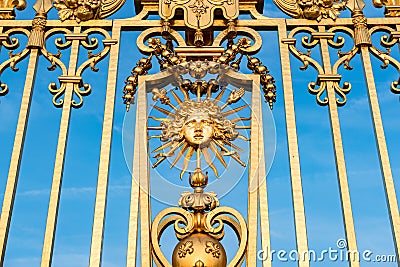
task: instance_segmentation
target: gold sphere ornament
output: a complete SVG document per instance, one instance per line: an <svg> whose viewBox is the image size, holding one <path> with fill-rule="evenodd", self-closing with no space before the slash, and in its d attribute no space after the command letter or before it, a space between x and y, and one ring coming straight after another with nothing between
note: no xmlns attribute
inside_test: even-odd
<svg viewBox="0 0 400 267"><path fill-rule="evenodd" d="M173 252L172 261L172 267L190 267L194 266L199 267L204 267L208 266L217 267L227 267L227 259L225 250L222 245L218 240L214 238L209 235L202 233L195 233L183 239L178 243Z"/></svg>

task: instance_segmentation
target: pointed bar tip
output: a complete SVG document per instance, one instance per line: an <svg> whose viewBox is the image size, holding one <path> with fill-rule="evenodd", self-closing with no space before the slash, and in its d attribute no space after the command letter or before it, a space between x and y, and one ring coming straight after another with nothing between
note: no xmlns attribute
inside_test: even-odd
<svg viewBox="0 0 400 267"><path fill-rule="evenodd" d="M365 6L365 4L364 0L348 0L346 4L347 8L352 12L358 12L362 11Z"/></svg>
<svg viewBox="0 0 400 267"><path fill-rule="evenodd" d="M52 1L50 0L37 0L33 7L34 10L38 13L43 13L47 14L48 12L52 7Z"/></svg>

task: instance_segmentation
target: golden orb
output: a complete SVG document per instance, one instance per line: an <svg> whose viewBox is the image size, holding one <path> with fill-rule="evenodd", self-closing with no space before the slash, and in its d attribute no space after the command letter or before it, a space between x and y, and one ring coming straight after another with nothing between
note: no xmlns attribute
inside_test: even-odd
<svg viewBox="0 0 400 267"><path fill-rule="evenodd" d="M205 267L209 266L216 267L227 267L227 259L225 250L222 245L218 240L214 238L209 235L202 233L195 233L183 239L178 243L173 252L172 261L172 267Z"/></svg>

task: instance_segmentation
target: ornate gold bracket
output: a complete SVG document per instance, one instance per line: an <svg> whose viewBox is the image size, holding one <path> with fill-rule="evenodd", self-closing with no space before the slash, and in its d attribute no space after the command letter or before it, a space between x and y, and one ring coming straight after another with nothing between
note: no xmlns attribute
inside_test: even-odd
<svg viewBox="0 0 400 267"><path fill-rule="evenodd" d="M175 12L178 8L184 11L184 21L186 26L195 29L205 29L211 26L214 20L214 12L216 9L220 9L225 19L230 20L236 19L239 14L239 0L224 0L220 1L208 0L159 0L159 14L161 18L168 20L172 20L175 16Z"/></svg>
<svg viewBox="0 0 400 267"><path fill-rule="evenodd" d="M390 64L398 71L400 77L400 62L391 56L391 48L396 45L400 44L400 32L399 32L388 26L378 26L370 28L369 32L371 36L378 33L387 33L381 36L380 40L380 44L387 50L383 51L373 46L373 45L369 47L370 52L383 63L381 66L382 69L386 69ZM400 87L399 89L400 78L397 80L392 82L390 88L393 93L400 94Z"/></svg>
<svg viewBox="0 0 400 267"><path fill-rule="evenodd" d="M232 267L239 266L243 261L247 243L247 226L245 221L238 211L229 207L219 207L219 202L214 193L210 192L204 192L208 179L207 175L204 175L200 169L196 169L194 174L190 175L190 184L194 189L194 193L184 192L178 202L181 208L174 207L165 209L156 216L152 224L151 231L151 240L154 256L157 266L164 267L209 266L220 267L224 266ZM176 246L172 258L172 266L161 250L159 242L164 231L173 224L177 239L181 241ZM219 240L223 239L225 225L230 226L234 231L239 241L239 246L237 252L231 262L227 264L227 260L225 251Z"/></svg>
<svg viewBox="0 0 400 267"><path fill-rule="evenodd" d="M0 76L8 67L15 72L19 70L16 66L18 62L22 61L25 58L29 55L30 50L25 48L20 52L14 54L13 51L14 50L21 46L19 40L17 37L10 37L16 34L22 34L29 37L29 31L25 29L21 28L14 28L9 30L8 30L0 35L1 46L9 50L9 59L3 62L0 66ZM8 92L8 85L0 82L0 96L5 96Z"/></svg>
<svg viewBox="0 0 400 267"><path fill-rule="evenodd" d="M350 51L345 53L340 51L338 52L339 60L334 65L332 69L327 72L316 60L311 57L311 49L319 44L321 40L327 40L329 45L335 48L342 48L345 42L343 37L339 36L338 35L335 41L336 31L345 32L353 36L353 33L346 28L338 27L333 27L327 32L319 32L309 27L300 27L292 31L287 38L280 40L284 43L287 44L291 53L300 60L304 64L299 68L302 70L306 70L310 64L318 73L316 82L310 82L308 85L308 91L316 96L317 103L322 106L327 105L328 101L327 97L325 96L327 87L331 84L339 97L335 100L339 106L343 106L347 100L346 94L350 93L351 85L349 82L344 82L342 87L339 85L341 80L341 75L337 73L340 66L343 65L347 70L352 68L349 64L350 60L353 58L357 51L357 47L354 46ZM301 43L304 48L308 49L306 53L302 52L296 48L297 39L293 37L301 32L310 34L302 37Z"/></svg>
<svg viewBox="0 0 400 267"><path fill-rule="evenodd" d="M251 37L254 43L253 46L248 38L240 38L235 45L233 43L229 29L218 35L214 42L212 47L204 47L203 50L208 55L214 56L214 61L231 67L237 71L244 56L248 59L247 67L255 74L260 75L261 84L266 102L268 102L271 109L273 108L273 103L276 102L276 92L275 81L269 73L268 69L258 58L249 56L258 51L261 47L262 42L259 34L253 30L243 27L239 27L233 36L243 33L243 35ZM148 71L152 68L151 60L154 55L157 59L161 70L181 63L186 61L186 57L191 51L199 53L197 47L196 49L185 47L174 49L170 38L166 44L162 44L160 39L154 38L150 38L148 48L143 44L147 36L156 36L155 32L149 31L138 37L138 45L143 52L151 53L149 57L140 59L132 71L132 75L128 77L123 91L124 93L123 99L128 112L130 105L134 103L134 96L136 92L138 84L138 75L146 75ZM220 55L219 45L228 38L228 48ZM171 30L171 38L179 42L183 40L176 35L177 33ZM159 35L163 31L157 31Z"/></svg>
<svg viewBox="0 0 400 267"><path fill-rule="evenodd" d="M78 101L74 100L70 104L75 108L80 108L83 104L83 96L89 95L91 91L91 87L88 83L83 83L82 76L84 70L90 67L92 71L97 72L96 64L107 56L110 50L111 46L117 43L117 40L111 38L109 34L106 30L98 28L94 28L86 30L82 33L72 33L68 30L64 29L53 29L46 32L45 39L57 33L63 33L65 41L61 38L56 38L55 43L56 47L60 49L67 49L71 44L75 40L79 41L82 46L89 50L88 53L88 59L79 66L74 75L67 74L67 69L63 62L60 60L61 54L60 50L59 50L58 54L51 54L44 46L41 50L42 55L52 64L48 69L53 72L59 66L63 74L59 78L60 86L53 82L49 84L48 89L54 95L53 100L53 104L57 107L62 107L64 102L61 98L64 95L67 84L69 83L73 84L73 88L74 94L78 97ZM104 48L99 53L93 54L92 51L98 47L99 43L98 38L88 38L92 34L102 34L105 38L102 42Z"/></svg>

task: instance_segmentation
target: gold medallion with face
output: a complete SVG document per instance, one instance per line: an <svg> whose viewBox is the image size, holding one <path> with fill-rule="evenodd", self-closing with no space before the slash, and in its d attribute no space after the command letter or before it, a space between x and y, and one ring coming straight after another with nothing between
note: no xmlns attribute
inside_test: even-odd
<svg viewBox="0 0 400 267"><path fill-rule="evenodd" d="M194 100L189 98L187 92L184 93L185 98L183 102L173 90L169 91L177 101L178 107L172 105L165 89L161 90L153 89L153 100L160 100L160 103L168 106L173 110L169 111L154 104L154 108L168 117L162 118L148 117L157 121L161 121L160 126L156 128L161 130L161 135L155 136L165 143L152 151L152 153L158 153L154 156L157 160L153 165L153 169L167 158L174 158L170 166L172 168L183 157L183 167L181 173L181 179L187 168L190 160L195 154L197 167L200 167L201 157L203 156L208 165L214 172L217 177L219 176L217 169L212 161L213 154L226 169L227 166L223 156L229 156L245 167L245 163L241 160L238 152L242 152L242 150L231 142L239 138L249 140L241 135L236 129L236 122L243 120L249 120L250 118L239 118L231 120L226 117L247 107L247 105L243 106L227 111L222 111L230 103L219 106L218 104L225 90L222 90L217 98L213 100L208 97L202 100L199 96ZM234 90L227 99L232 99L231 95L239 93Z"/></svg>

